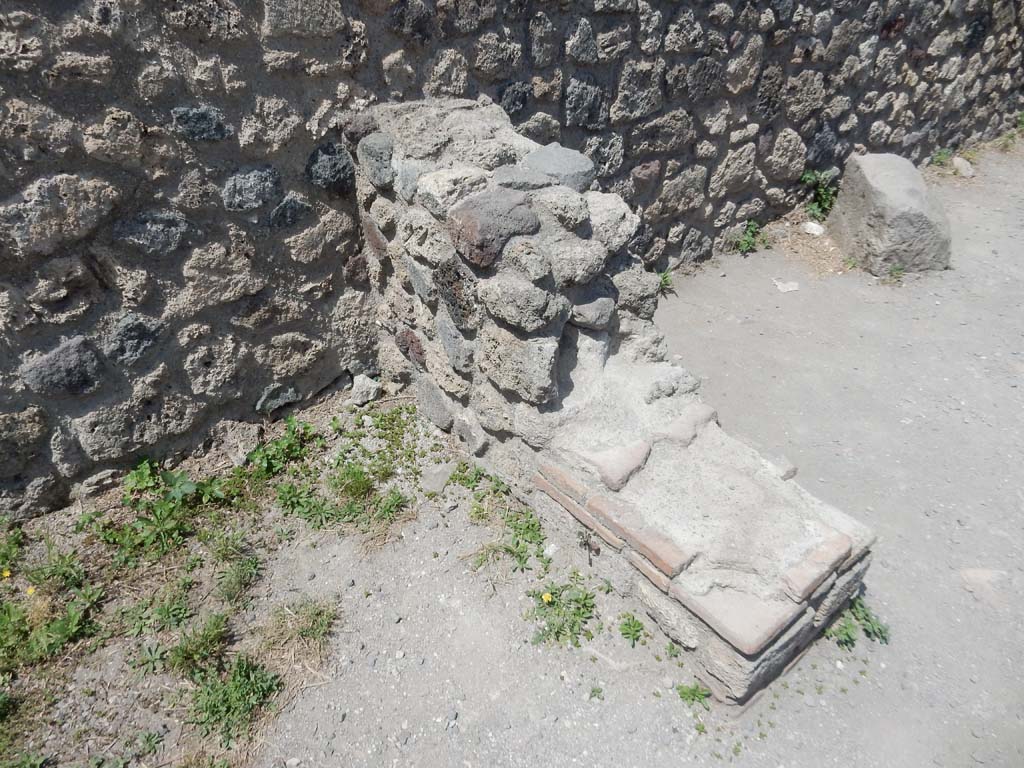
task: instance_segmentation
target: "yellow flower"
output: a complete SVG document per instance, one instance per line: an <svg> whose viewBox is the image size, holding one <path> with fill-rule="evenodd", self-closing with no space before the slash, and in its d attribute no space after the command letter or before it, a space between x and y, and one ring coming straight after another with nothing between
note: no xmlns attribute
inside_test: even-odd
<svg viewBox="0 0 1024 768"><path fill-rule="evenodd" d="M549 592L545 592L542 596L543 603L550 604L553 600L553 596Z"/></svg>
<svg viewBox="0 0 1024 768"><path fill-rule="evenodd" d="M27 596L31 596L35 594L36 590L35 586L29 586L27 589Z"/></svg>
<svg viewBox="0 0 1024 768"><path fill-rule="evenodd" d="M11 573L10 569L6 568L4 568L2 572L2 576L5 580L10 578L11 577Z"/></svg>

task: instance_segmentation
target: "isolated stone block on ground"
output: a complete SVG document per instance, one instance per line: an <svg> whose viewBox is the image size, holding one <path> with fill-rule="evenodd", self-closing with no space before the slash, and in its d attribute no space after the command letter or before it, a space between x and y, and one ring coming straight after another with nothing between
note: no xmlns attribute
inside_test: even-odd
<svg viewBox="0 0 1024 768"><path fill-rule="evenodd" d="M921 174L909 160L893 154L869 154L851 157L848 161L836 207L829 220L829 227L836 241L845 254L876 275L887 276L894 273L949 268L951 239L949 223L940 205L930 193Z"/></svg>

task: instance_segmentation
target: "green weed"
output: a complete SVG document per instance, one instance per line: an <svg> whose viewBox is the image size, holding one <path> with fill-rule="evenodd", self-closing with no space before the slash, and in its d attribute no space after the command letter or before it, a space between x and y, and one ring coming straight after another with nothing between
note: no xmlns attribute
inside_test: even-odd
<svg viewBox="0 0 1024 768"><path fill-rule="evenodd" d="M838 193L838 187L832 183L834 176L818 171L808 170L801 176L800 180L803 185L811 189L811 200L806 207L806 211L811 218L817 221L824 221L834 206Z"/></svg>
<svg viewBox="0 0 1024 768"><path fill-rule="evenodd" d="M361 513L357 505L349 505L345 508L331 503L316 492L311 485L286 482L277 485L277 500L286 514L296 516L303 520L316 530L332 525L352 520Z"/></svg>
<svg viewBox="0 0 1024 768"><path fill-rule="evenodd" d="M36 753L29 753L13 759L0 762L0 768L44 768L52 762L47 757Z"/></svg>
<svg viewBox="0 0 1024 768"><path fill-rule="evenodd" d="M21 556L25 541L25 535L20 527L8 527L7 518L0 517L0 529L7 528L0 535L0 570L9 571L15 567Z"/></svg>
<svg viewBox="0 0 1024 768"><path fill-rule="evenodd" d="M880 620L867 605L862 596L852 599L849 610L853 618L858 624L867 638L882 644L888 644L890 637L889 627Z"/></svg>
<svg viewBox="0 0 1024 768"><path fill-rule="evenodd" d="M121 566L133 564L140 558L156 559L179 547L185 540L196 532L195 517L203 511L231 501L220 479L212 479L194 482L185 473L161 471L151 462L145 459L127 476L123 485L123 503L137 513L136 517L127 523L117 524L85 515L79 523L78 529L89 529L108 545L116 549L115 564Z"/></svg>
<svg viewBox="0 0 1024 768"><path fill-rule="evenodd" d="M488 478L486 471L481 467L477 465L470 465L468 462L460 461L450 476L446 484L455 484L475 491L482 482Z"/></svg>
<svg viewBox="0 0 1024 768"><path fill-rule="evenodd" d="M165 588L159 596L146 599L129 609L121 612L125 625L125 634L133 637L174 628L183 624L191 614L187 595L195 583L190 577L183 577L173 584Z"/></svg>
<svg viewBox="0 0 1024 768"><path fill-rule="evenodd" d="M330 486L342 497L352 499L364 499L372 495L375 487L374 480L365 467L355 461L342 462L330 479Z"/></svg>
<svg viewBox="0 0 1024 768"><path fill-rule="evenodd" d="M293 416L286 419L286 428L283 436L257 447L247 457L247 469L255 480L268 480L280 474L291 464L304 460L308 455L310 446L321 440L310 424L297 421Z"/></svg>
<svg viewBox="0 0 1024 768"><path fill-rule="evenodd" d="M539 520L529 508L507 507L501 511L503 526L503 533L498 539L482 547L475 555L474 566L477 570L502 557L509 557L512 561L512 570L522 572L531 570L530 560L533 556L541 566L542 572L546 573L551 561L544 553L544 545L546 538Z"/></svg>
<svg viewBox="0 0 1024 768"><path fill-rule="evenodd" d="M12 694L5 690L0 689L0 723L7 721L16 710L18 704L17 700ZM6 686L10 686L10 675L0 676L0 685Z"/></svg>
<svg viewBox="0 0 1024 768"><path fill-rule="evenodd" d="M905 275L905 269L902 265L894 264L890 266L888 273L888 282L897 283L901 281Z"/></svg>
<svg viewBox="0 0 1024 768"><path fill-rule="evenodd" d="M76 554L69 552L58 552L51 540L46 540L46 560L42 565L29 569L26 574L29 581L36 586L45 587L53 592L57 592L82 586L85 580L85 571Z"/></svg>
<svg viewBox="0 0 1024 768"><path fill-rule="evenodd" d="M254 718L265 705L282 687L281 678L247 656L239 656L223 675L208 671L198 679L198 686L193 695L189 722L197 726L203 736L218 733L224 746L230 746L235 739L247 732Z"/></svg>
<svg viewBox="0 0 1024 768"><path fill-rule="evenodd" d="M378 497L375 502L367 508L369 516L362 524L363 530L386 529L398 520L401 515L408 507L411 500L397 489L392 488L388 493Z"/></svg>
<svg viewBox="0 0 1024 768"><path fill-rule="evenodd" d="M676 691L682 701L692 706L697 704L707 710L711 710L707 700L711 697L711 692L697 683L692 684L694 685L686 686L681 684L676 686Z"/></svg>
<svg viewBox="0 0 1024 768"><path fill-rule="evenodd" d="M736 241L735 246L737 251L744 255L757 251L759 248L767 245L767 241L758 223L754 221L747 221L745 225L742 233Z"/></svg>
<svg viewBox="0 0 1024 768"><path fill-rule="evenodd" d="M642 641L645 633L645 626L632 613L623 613L620 617L619 631L622 637L630 642L631 647L635 647L638 641Z"/></svg>
<svg viewBox="0 0 1024 768"><path fill-rule="evenodd" d="M657 291L658 295L663 296L674 293L673 278L671 271L666 271L658 273L659 283Z"/></svg>
<svg viewBox="0 0 1024 768"><path fill-rule="evenodd" d="M953 148L941 148L934 152L930 159L930 164L939 167L947 167L952 161L954 154Z"/></svg>
<svg viewBox="0 0 1024 768"><path fill-rule="evenodd" d="M533 640L535 644L546 643L579 647L581 637L589 640L593 638L593 633L589 628L589 624L596 616L595 595L584 587L583 578L574 571L565 584L550 583L542 589L532 590L527 593L535 602L528 616L537 621L538 625Z"/></svg>
<svg viewBox="0 0 1024 768"><path fill-rule="evenodd" d="M471 521L479 524L498 519L502 525L502 533L497 539L483 546L474 554L474 568L479 569L506 556L513 560L513 571L531 570L530 559L535 557L545 575L550 565L550 558L543 553L546 538L540 521L532 510L519 504L513 495L510 487L499 478L483 473L474 472L467 475L474 490L469 515Z"/></svg>
<svg viewBox="0 0 1024 768"><path fill-rule="evenodd" d="M851 616L844 612L835 622L826 629L824 636L835 641L839 647L849 650L853 648L856 644L858 633L858 626Z"/></svg>
<svg viewBox="0 0 1024 768"><path fill-rule="evenodd" d="M257 556L251 555L230 562L216 577L218 595L227 602L233 604L237 603L249 588L258 580L261 570L260 562Z"/></svg>
<svg viewBox="0 0 1024 768"><path fill-rule="evenodd" d="M339 456L339 463L356 460L362 464L376 483L383 483L400 472L408 477L418 477L420 471L414 431L416 430L415 405L402 405L388 410L375 410L363 415L370 421L369 426L360 426L344 432L339 423L336 428L348 443Z"/></svg>
<svg viewBox="0 0 1024 768"><path fill-rule="evenodd" d="M137 741L138 745L135 754L138 757L145 757L155 754L158 750L164 738L160 732L150 731L139 735Z"/></svg>
<svg viewBox="0 0 1024 768"><path fill-rule="evenodd" d="M45 598L30 599L28 603L11 601L0 601L0 673L10 671L24 664L33 664L51 657L71 642L92 634L97 628L91 616L104 595L102 589L88 585L71 589L71 599L62 607L55 607Z"/></svg>
<svg viewBox="0 0 1024 768"><path fill-rule="evenodd" d="M167 658L168 667L173 671L184 676L193 677L203 669L219 661L227 644L229 637L227 616L221 613L216 613L209 616L200 626L185 631L177 644L170 649Z"/></svg>
<svg viewBox="0 0 1024 768"><path fill-rule="evenodd" d="M168 653L167 649L158 644L145 644L139 650L138 655L132 665L139 670L145 675L156 674L164 670Z"/></svg>
<svg viewBox="0 0 1024 768"><path fill-rule="evenodd" d="M232 531L216 531L209 536L207 543L216 562L222 563L238 559L245 554L247 548L244 531L236 530Z"/></svg>
<svg viewBox="0 0 1024 768"><path fill-rule="evenodd" d="M888 644L890 637L889 627L881 621L867 605L862 596L857 596L851 602L849 608L842 613L828 628L825 632L825 637L832 639L842 648L849 650L854 647L861 632L869 639L884 644Z"/></svg>

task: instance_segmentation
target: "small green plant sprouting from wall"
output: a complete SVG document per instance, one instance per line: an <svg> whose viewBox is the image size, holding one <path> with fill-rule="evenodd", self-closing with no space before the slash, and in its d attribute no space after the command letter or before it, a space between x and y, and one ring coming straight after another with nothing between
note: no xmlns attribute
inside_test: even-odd
<svg viewBox="0 0 1024 768"><path fill-rule="evenodd" d="M950 148L942 148L935 151L931 157L930 164L939 167L946 167L950 165L954 155L954 151Z"/></svg>
<svg viewBox="0 0 1024 768"><path fill-rule="evenodd" d="M809 170L802 175L800 180L803 185L811 189L811 200L806 207L806 211L811 218L819 222L825 220L834 206L838 192L838 187L832 183L834 176L819 171Z"/></svg>
<svg viewBox="0 0 1024 768"><path fill-rule="evenodd" d="M886 279L883 281L891 284L897 284L901 282L905 275L905 268L901 265L895 264L890 266Z"/></svg>
<svg viewBox="0 0 1024 768"><path fill-rule="evenodd" d="M674 292L673 281L672 275L670 270L666 270L666 271L658 273L659 280L658 293L659 296L664 296Z"/></svg>
<svg viewBox="0 0 1024 768"><path fill-rule="evenodd" d="M760 224L754 221L748 221L745 225L742 233L736 241L736 250L740 253L744 255L757 251L759 248L767 245L767 240L761 228Z"/></svg>

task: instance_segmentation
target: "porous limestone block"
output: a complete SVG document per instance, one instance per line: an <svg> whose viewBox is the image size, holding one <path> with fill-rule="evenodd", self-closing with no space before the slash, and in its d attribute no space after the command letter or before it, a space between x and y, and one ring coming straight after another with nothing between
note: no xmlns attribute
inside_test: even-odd
<svg viewBox="0 0 1024 768"><path fill-rule="evenodd" d="M886 276L895 271L918 271L949 268L951 253L951 239L949 222L941 206L928 189L921 174L909 160L892 154L869 154L851 157L847 164L836 206L829 220L829 228L838 245L846 254L875 275Z"/></svg>

